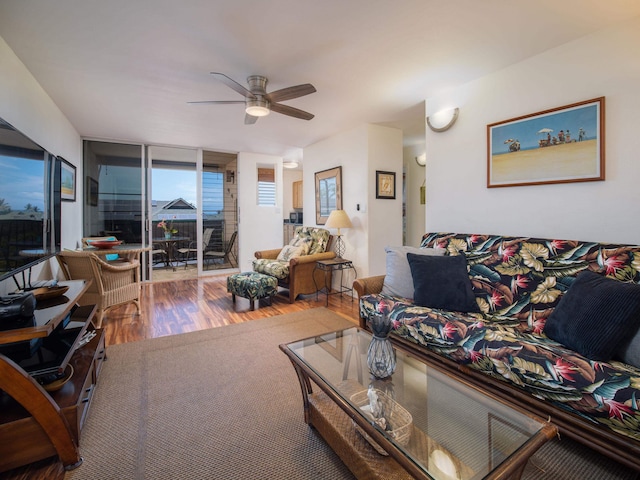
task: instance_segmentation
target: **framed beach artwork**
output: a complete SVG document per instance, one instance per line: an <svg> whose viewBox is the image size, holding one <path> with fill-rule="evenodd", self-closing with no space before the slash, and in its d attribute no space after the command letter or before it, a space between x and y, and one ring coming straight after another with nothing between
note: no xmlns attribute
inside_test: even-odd
<svg viewBox="0 0 640 480"><path fill-rule="evenodd" d="M487 125L487 188L592 181L601 181L605 179L604 132L604 97L598 98L539 112Z"/></svg>
<svg viewBox="0 0 640 480"><path fill-rule="evenodd" d="M61 200L75 202L76 198L76 167L60 156L61 174L60 180L61 182Z"/></svg>

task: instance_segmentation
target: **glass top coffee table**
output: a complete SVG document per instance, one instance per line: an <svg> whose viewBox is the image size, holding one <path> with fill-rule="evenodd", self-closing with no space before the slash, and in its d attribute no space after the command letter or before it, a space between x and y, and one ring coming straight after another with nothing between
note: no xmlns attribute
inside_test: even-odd
<svg viewBox="0 0 640 480"><path fill-rule="evenodd" d="M404 478L467 479L519 477L531 455L557 433L557 428L550 423L511 406L459 379L451 377L438 368L395 347L396 367L391 377L381 380L370 375L366 355L373 336L358 327L280 345L280 349L291 359L301 384L306 422L315 427L357 477ZM314 392L313 383L320 388Z"/></svg>

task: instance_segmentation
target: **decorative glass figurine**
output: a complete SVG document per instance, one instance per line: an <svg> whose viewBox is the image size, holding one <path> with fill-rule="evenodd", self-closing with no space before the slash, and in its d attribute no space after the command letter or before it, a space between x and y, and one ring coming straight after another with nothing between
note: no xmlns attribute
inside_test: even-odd
<svg viewBox="0 0 640 480"><path fill-rule="evenodd" d="M375 377L381 379L389 377L394 373L396 366L396 355L388 336L390 332L392 324L388 314L382 313L371 314L369 322L373 335L368 351L367 360L370 372Z"/></svg>

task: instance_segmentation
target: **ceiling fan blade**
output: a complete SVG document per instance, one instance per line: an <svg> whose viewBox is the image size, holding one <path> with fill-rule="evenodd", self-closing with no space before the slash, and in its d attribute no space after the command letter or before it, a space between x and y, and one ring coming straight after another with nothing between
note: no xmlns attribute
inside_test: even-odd
<svg viewBox="0 0 640 480"><path fill-rule="evenodd" d="M250 91L242 85L238 83L234 80L224 74L215 72L210 72L211 75L215 76L219 80L232 89L237 92L244 96L244 97L254 99L255 95Z"/></svg>
<svg viewBox="0 0 640 480"><path fill-rule="evenodd" d="M310 94L316 92L316 90L314 86L310 84L303 84L295 86L289 87L272 92L267 95L267 98L272 102L277 102L284 101L296 98Z"/></svg>
<svg viewBox="0 0 640 480"><path fill-rule="evenodd" d="M189 104L243 104L246 102L242 100L237 100L239 101L194 101L186 102Z"/></svg>
<svg viewBox="0 0 640 480"><path fill-rule="evenodd" d="M247 114L245 114L245 122L244 120L245 125L255 124L257 121L259 117L254 116Z"/></svg>
<svg viewBox="0 0 640 480"><path fill-rule="evenodd" d="M277 103L271 103L271 110L278 113L301 119L307 120L311 120L315 116L312 114L304 111L290 106Z"/></svg>

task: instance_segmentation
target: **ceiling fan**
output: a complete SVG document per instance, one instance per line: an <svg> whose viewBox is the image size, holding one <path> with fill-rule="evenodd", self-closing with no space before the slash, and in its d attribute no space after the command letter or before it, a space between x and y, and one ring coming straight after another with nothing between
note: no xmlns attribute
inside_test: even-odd
<svg viewBox="0 0 640 480"><path fill-rule="evenodd" d="M245 104L245 124L254 124L260 117L268 115L271 111L305 120L311 120L314 115L299 109L278 102L299 98L317 91L312 84L305 84L284 88L270 93L266 93L267 77L257 75L247 77L248 89L222 73L210 72L213 76L232 89L244 96L245 100L229 101L199 101L187 102L191 104Z"/></svg>

